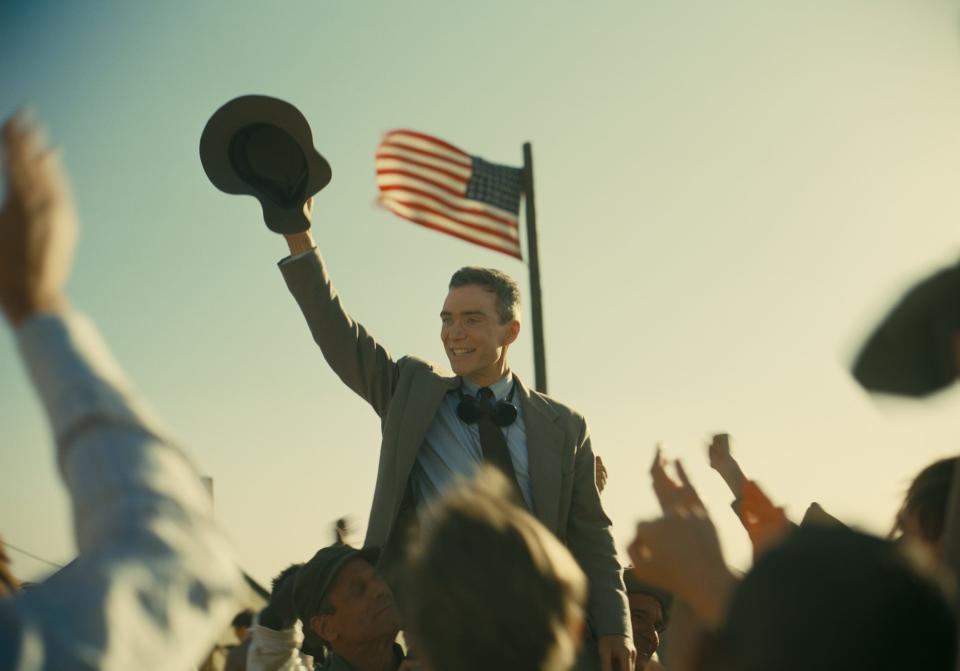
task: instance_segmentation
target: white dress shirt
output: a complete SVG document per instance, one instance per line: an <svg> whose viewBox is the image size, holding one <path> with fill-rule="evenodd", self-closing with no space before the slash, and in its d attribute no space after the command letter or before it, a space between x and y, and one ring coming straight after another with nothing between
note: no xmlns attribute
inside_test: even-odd
<svg viewBox="0 0 960 671"><path fill-rule="evenodd" d="M37 315L25 321L16 331L22 357L43 403L56 440L59 469L71 498L78 557L48 580L12 598L0 600L0 669L124 669L191 669L202 660L235 613L242 577L231 547L213 519L210 497L187 458L168 438L135 395L92 324L78 313ZM42 524L42 511L36 511L37 523Z"/></svg>
<svg viewBox="0 0 960 671"><path fill-rule="evenodd" d="M459 391L450 391L443 399L428 429L418 454L410 479L419 505L433 503L450 487L461 479L471 479L484 462L478 423L467 424L458 417L457 410L460 400ZM496 401L510 400L517 410L517 419L509 426L501 427L513 465L517 482L527 508L532 510L533 504L525 426L519 400L510 396L515 385L513 376L510 372L490 387ZM479 386L467 379L462 379L463 394L476 397Z"/></svg>

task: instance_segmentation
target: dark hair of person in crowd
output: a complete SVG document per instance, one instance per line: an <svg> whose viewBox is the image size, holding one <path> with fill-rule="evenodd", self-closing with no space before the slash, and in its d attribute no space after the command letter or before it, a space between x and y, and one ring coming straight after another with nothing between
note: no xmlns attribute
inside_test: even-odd
<svg viewBox="0 0 960 671"><path fill-rule="evenodd" d="M897 544L848 529L813 526L792 531L785 539L762 555L734 592L722 628L704 643L697 668L701 671L807 671L848 671L853 669L953 671L957 649L957 631L954 616L940 587L929 577L920 573Z"/></svg>
<svg viewBox="0 0 960 671"><path fill-rule="evenodd" d="M559 670L572 668L580 642L587 591L586 578L571 555L544 526L527 512L510 503L509 484L498 471L485 466L474 480L454 488L444 495L425 523L420 545L413 550L405 608L409 637L419 658L433 671L488 671L492 669Z"/></svg>
<svg viewBox="0 0 960 671"><path fill-rule="evenodd" d="M469 266L461 268L452 275L449 285L449 289L473 285L479 286L496 295L496 306L501 325L519 319L520 293L518 285L510 276L497 269Z"/></svg>
<svg viewBox="0 0 960 671"><path fill-rule="evenodd" d="M244 638L249 627L252 626L254 613L251 609L246 609L236 614L231 623L231 624L238 639L242 641Z"/></svg>
<svg viewBox="0 0 960 671"><path fill-rule="evenodd" d="M948 501L958 460L956 456L939 460L925 467L914 479L909 487L895 522L894 534L899 534L921 543L929 548L935 557L939 558Z"/></svg>

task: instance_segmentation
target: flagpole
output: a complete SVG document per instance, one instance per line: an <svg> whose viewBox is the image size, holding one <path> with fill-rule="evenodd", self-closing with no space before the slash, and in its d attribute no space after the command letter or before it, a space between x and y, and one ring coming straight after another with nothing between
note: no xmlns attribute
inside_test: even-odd
<svg viewBox="0 0 960 671"><path fill-rule="evenodd" d="M533 165L531 143L527 142L523 144L524 168L524 185L527 234L527 257L530 276L530 301L532 317L535 375L535 388L542 393L547 393L547 386L541 294L534 194Z"/></svg>

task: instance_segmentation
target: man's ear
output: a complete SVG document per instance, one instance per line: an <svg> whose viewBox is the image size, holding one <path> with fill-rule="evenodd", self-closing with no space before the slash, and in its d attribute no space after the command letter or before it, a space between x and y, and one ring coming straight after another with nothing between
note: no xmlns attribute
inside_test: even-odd
<svg viewBox="0 0 960 671"><path fill-rule="evenodd" d="M520 321L515 319L507 324L507 333L503 345L508 345L513 343L518 337L520 330Z"/></svg>
<svg viewBox="0 0 960 671"><path fill-rule="evenodd" d="M329 616L325 614L315 615L310 619L310 628L315 634L325 641L332 642L339 637L335 624Z"/></svg>

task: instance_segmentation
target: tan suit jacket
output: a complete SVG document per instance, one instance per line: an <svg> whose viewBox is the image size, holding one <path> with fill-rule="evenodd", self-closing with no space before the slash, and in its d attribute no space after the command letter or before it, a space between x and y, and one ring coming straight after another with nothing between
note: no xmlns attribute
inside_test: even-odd
<svg viewBox="0 0 960 671"><path fill-rule="evenodd" d="M446 393L459 385L459 379L415 357L395 358L346 313L325 269L318 251L282 262L281 272L327 362L345 384L369 403L381 419L382 439L378 473L365 544L385 548L387 554L405 539L400 538L401 519L410 519L413 506L409 478L425 435ZM570 549L590 581L589 615L596 635L630 634L629 612L608 516L603 512L595 482L594 459L585 420L567 407L518 383L518 393L525 424L534 515Z"/></svg>

